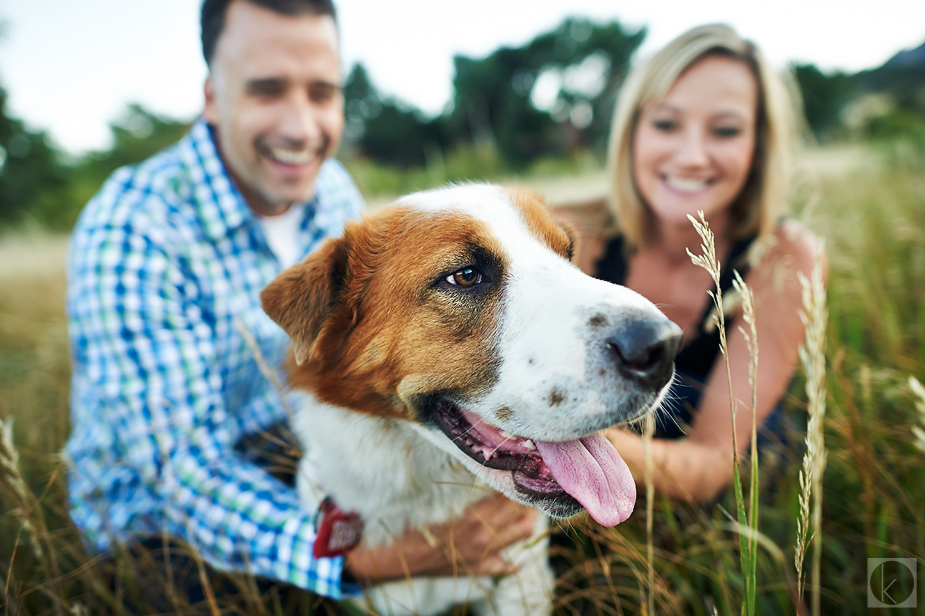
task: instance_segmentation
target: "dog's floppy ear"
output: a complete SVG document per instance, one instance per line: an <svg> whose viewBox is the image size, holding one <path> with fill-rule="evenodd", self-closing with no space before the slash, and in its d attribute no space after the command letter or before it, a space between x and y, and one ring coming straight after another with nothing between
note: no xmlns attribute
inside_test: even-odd
<svg viewBox="0 0 925 616"><path fill-rule="evenodd" d="M301 365L311 356L313 344L327 320L340 302L347 276L347 251L344 239L330 239L304 261L284 271L261 292L263 310L286 331L290 338L296 363Z"/></svg>

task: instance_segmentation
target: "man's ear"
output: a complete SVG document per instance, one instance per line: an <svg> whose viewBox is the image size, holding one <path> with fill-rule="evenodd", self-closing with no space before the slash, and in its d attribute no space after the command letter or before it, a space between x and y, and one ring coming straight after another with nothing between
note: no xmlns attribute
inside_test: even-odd
<svg viewBox="0 0 925 616"><path fill-rule="evenodd" d="M203 87L204 99L203 116L207 122L214 125L218 123L218 113L215 88L214 78L210 72L205 81Z"/></svg>
<svg viewBox="0 0 925 616"><path fill-rule="evenodd" d="M313 253L304 261L284 271L261 292L261 300L264 311L285 330L291 339L294 356L297 364L302 364L313 355L313 344L327 321L341 302L347 276L347 250L343 239L330 239L318 250Z"/></svg>

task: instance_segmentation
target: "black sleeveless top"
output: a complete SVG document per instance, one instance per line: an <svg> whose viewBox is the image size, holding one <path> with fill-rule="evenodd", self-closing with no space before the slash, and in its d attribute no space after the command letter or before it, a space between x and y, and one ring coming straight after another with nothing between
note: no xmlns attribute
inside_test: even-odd
<svg viewBox="0 0 925 616"><path fill-rule="evenodd" d="M720 334L710 318L714 305L710 300L701 318L694 338L687 340L675 360L675 368L679 379L672 384L665 407L668 415L660 413L655 437L673 439L685 436L684 427L692 423L703 387L711 370L719 355ZM616 236L608 242L604 256L596 263L597 278L602 280L621 285L625 283L628 266L625 250L625 243L622 236ZM734 278L733 270L737 270L744 280L750 268L745 254L756 239L755 235L735 242L726 258L721 261L720 289L724 295L731 291ZM726 318L725 327L728 336L735 319Z"/></svg>

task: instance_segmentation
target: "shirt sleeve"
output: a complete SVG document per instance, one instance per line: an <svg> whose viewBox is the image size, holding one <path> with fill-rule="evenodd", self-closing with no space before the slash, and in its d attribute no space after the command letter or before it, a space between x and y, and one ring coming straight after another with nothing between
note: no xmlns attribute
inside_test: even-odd
<svg viewBox="0 0 925 616"><path fill-rule="evenodd" d="M115 463L129 466L141 477L142 491L154 495L169 533L190 543L215 569L239 571L287 582L328 597L341 598L342 558L313 559L312 549L315 533L310 513L301 508L294 490L236 454L228 426L237 419L226 409L222 394L223 371L208 311L195 302L196 285L184 263L157 238L157 225L98 226L85 244L73 251L70 275L79 289L69 302L72 343L83 348L83 363L74 362L82 408L77 415L105 425ZM103 498L134 498L131 492Z"/></svg>

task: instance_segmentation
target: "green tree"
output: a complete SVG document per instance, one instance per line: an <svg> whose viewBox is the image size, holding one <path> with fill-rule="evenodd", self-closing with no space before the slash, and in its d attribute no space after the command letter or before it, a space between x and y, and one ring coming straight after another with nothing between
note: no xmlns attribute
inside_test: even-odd
<svg viewBox="0 0 925 616"><path fill-rule="evenodd" d="M188 129L189 124L157 115L136 104L129 105L122 118L110 124L113 139L111 148L91 153L70 164L62 163L60 153L51 144L45 132L29 131L20 120L10 117L6 110L6 92L0 87L0 225L10 225L29 220L51 229L67 229L71 227L85 204L113 171L121 166L138 163L177 141Z"/></svg>
<svg viewBox="0 0 925 616"><path fill-rule="evenodd" d="M68 171L61 163L59 154L49 141L45 132L28 130L21 120L11 117L7 109L7 92L0 86L0 224L7 225L19 223L25 219L30 219L46 225L54 222L57 212L68 201Z"/></svg>
<svg viewBox="0 0 925 616"><path fill-rule="evenodd" d="M454 96L450 111L431 120L412 107L381 97L362 65L354 65L345 84L346 139L357 153L386 165L409 167L441 161L453 151L467 148L488 160L497 160L492 153L497 152L503 164L516 170L543 156L559 156L590 147L602 151L605 145L616 94L633 54L644 39L645 29L628 33L618 22L600 25L584 19L566 19L557 29L539 36L520 48L500 48L482 60L455 56ZM553 83L546 106L536 104L535 90Z"/></svg>
<svg viewBox="0 0 925 616"><path fill-rule="evenodd" d="M189 129L190 123L159 115L146 109L141 104L133 103L128 105L123 115L109 125L112 136L112 145L110 149L91 153L87 156L82 165L105 177L120 167L141 162L161 150L177 142Z"/></svg>
<svg viewBox="0 0 925 616"><path fill-rule="evenodd" d="M403 167L416 167L426 165L428 152L449 145L440 121L427 119L420 111L392 100L382 98L373 84L362 64L355 64L345 83L345 137L361 155L387 165Z"/></svg>
<svg viewBox="0 0 925 616"><path fill-rule="evenodd" d="M554 30L540 35L521 48L501 48L480 61L460 56L455 57L454 108L449 122L454 141L492 142L506 161L515 166L523 165L541 156L566 154L570 151L587 147L602 148L608 131L616 92L624 77L631 57L646 36L644 28L630 34L617 22L601 25L582 19L569 18ZM536 100L541 81L545 81L551 94L549 108L537 108Z"/></svg>
<svg viewBox="0 0 925 616"><path fill-rule="evenodd" d="M823 138L840 126L840 112L854 92L853 78L841 72L836 72L828 74L822 72L814 64L794 65L794 74L802 95L805 115L808 123L817 138Z"/></svg>

